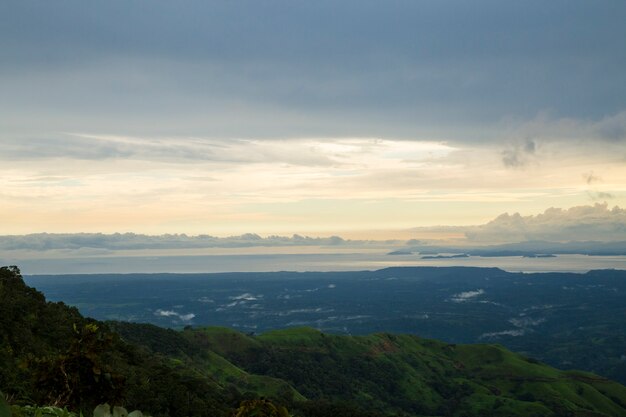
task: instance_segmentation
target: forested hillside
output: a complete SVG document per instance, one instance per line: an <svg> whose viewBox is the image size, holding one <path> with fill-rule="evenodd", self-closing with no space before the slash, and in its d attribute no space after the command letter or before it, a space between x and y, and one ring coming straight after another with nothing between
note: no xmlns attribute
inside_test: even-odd
<svg viewBox="0 0 626 417"><path fill-rule="evenodd" d="M329 335L307 328L294 328L253 336L222 328L188 328L183 331L163 329L152 325L97 321L82 317L77 310L60 303L47 303L41 293L25 285L16 267L1 267L0 275L0 389L12 404L50 404L90 413L95 405L105 402L143 411L155 416L231 416L243 400L265 397L279 408L286 405L292 415L305 417L342 416L626 416L626 387L589 373L560 371L531 359L510 352L498 345L454 345L407 335L379 334L358 337Z"/></svg>
<svg viewBox="0 0 626 417"><path fill-rule="evenodd" d="M47 298L77 306L82 314L104 321L109 320L140 322L181 329L186 325L203 326L220 326L258 333L298 326L314 327L326 333L350 335L365 335L381 332L418 335L457 344L478 343L498 343L513 351L535 358L557 368L585 370L626 384L626 270L596 270L585 273L512 273L495 268L441 267L394 267L374 271L189 274L139 274L57 275L25 277L26 282L44 292Z"/></svg>

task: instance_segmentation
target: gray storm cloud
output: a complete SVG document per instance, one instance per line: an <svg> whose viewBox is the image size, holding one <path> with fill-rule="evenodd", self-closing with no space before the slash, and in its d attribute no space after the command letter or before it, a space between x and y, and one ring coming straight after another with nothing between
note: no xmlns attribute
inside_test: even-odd
<svg viewBox="0 0 626 417"><path fill-rule="evenodd" d="M502 161L505 166L511 168L518 168L527 165L534 155L537 147L537 145L535 141L529 139L524 142L502 152Z"/></svg>
<svg viewBox="0 0 626 417"><path fill-rule="evenodd" d="M32 140L50 132L67 131L115 132L130 134L199 134L214 137L276 137L340 135L414 137L416 132L446 136L480 126L480 132L464 134L468 139L485 137L485 126L510 118L529 120L547 109L556 117L596 122L599 137L614 141L623 140L626 52L622 42L626 37L626 3L573 0L509 2L480 1L321 1L309 2L273 1L186 2L182 4L163 1L110 1L93 4L70 0L61 2L3 2L0 6L0 48L4 60L0 70L0 111L5 117L4 136Z"/></svg>

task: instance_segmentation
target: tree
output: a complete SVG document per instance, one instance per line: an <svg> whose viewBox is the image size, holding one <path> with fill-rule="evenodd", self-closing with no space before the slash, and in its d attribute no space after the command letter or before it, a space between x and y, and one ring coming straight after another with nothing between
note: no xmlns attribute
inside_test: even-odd
<svg viewBox="0 0 626 417"><path fill-rule="evenodd" d="M252 400L243 401L240 406L235 412L235 417L289 417L289 413L285 407L274 405L271 401L264 399L254 399Z"/></svg>

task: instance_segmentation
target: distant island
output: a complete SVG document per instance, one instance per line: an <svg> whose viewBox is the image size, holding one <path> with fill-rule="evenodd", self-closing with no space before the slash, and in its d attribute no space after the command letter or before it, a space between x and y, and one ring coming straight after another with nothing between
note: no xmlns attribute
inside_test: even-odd
<svg viewBox="0 0 626 417"><path fill-rule="evenodd" d="M607 242L587 241L574 241L565 243L559 242L537 241L526 241L523 242L493 245L469 247L465 246L446 246L414 245L409 246L403 250L418 252L425 255L436 255L448 253L464 253L471 256L490 257L517 256L526 257L552 257L558 255L577 255L600 256L626 256L626 241Z"/></svg>
<svg viewBox="0 0 626 417"><path fill-rule="evenodd" d="M390 252L386 255L412 255L413 253L412 251L404 250L396 250L391 252Z"/></svg>
<svg viewBox="0 0 626 417"><path fill-rule="evenodd" d="M449 259L462 258L466 258L470 256L470 255L463 253L464 254L444 255L430 255L422 256L421 259Z"/></svg>

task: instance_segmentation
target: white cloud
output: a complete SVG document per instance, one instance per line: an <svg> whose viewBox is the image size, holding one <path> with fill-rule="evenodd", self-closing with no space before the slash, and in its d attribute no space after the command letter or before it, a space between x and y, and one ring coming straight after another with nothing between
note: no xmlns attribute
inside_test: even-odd
<svg viewBox="0 0 626 417"><path fill-rule="evenodd" d="M159 309L155 311L155 315L160 316L169 317L174 316L178 316L179 314L171 310L161 310Z"/></svg>
<svg viewBox="0 0 626 417"><path fill-rule="evenodd" d="M545 318L541 318L535 319L528 317L522 317L518 318L512 318L508 321L516 327L521 328L525 328L537 326L545 322L546 320Z"/></svg>
<svg viewBox="0 0 626 417"><path fill-rule="evenodd" d="M551 208L538 215L523 216L518 213L510 214L506 213L481 226L469 227L462 229L469 240L476 242L515 242L536 240L559 241L579 241L583 240L618 241L626 239L626 210L617 207L609 208L606 203L598 204L591 206L577 206L569 209Z"/></svg>
<svg viewBox="0 0 626 417"><path fill-rule="evenodd" d="M189 321L196 317L197 316L193 313L183 314L176 312L172 310L165 310L157 309L154 313L154 315L164 317L175 317L183 321Z"/></svg>
<svg viewBox="0 0 626 417"><path fill-rule="evenodd" d="M451 297L451 301L456 302L464 302L469 301L485 293L486 292L482 289L478 289L478 290L463 292L456 294L455 294Z"/></svg>
<svg viewBox="0 0 626 417"><path fill-rule="evenodd" d="M469 226L449 226L419 227L411 229L418 235L422 234L433 236L431 239L436 242L437 236L454 235L454 239L447 242L446 246L455 246L512 243L534 241L568 242L583 241L617 242L626 240L626 210L617 206L611 207L606 203L596 203L592 205L575 206L568 209L551 207L536 215L523 215L517 212L512 214L506 213L501 214L484 224Z"/></svg>
<svg viewBox="0 0 626 417"><path fill-rule="evenodd" d="M258 298L263 298L263 295L254 295L250 293L246 293L236 296L232 296L228 299L239 301L252 301L260 299Z"/></svg>
<svg viewBox="0 0 626 417"><path fill-rule="evenodd" d="M197 137L140 137L84 133L69 133L45 138L26 140L22 138L1 138L3 149L0 160L44 160L48 159L109 161L120 160L147 161L178 164L201 163L227 164L234 166L241 164L286 164L298 166L322 167L348 165L352 167L365 168L415 162L444 157L456 149L451 146L437 141L404 141L365 137L262 139L216 139Z"/></svg>
<svg viewBox="0 0 626 417"><path fill-rule="evenodd" d="M223 238L206 235L189 236L185 234L148 235L129 233L102 234L98 233L57 234L40 233L38 234L0 236L0 249L7 250L25 250L44 251L65 249L75 251L88 249L121 250L162 249L220 248L239 248L261 246L269 247L282 246L340 246L345 244L360 245L368 244L368 241L346 241L337 236L325 237L311 237L298 235L290 236L274 236L263 237L251 233ZM252 297L252 294L244 294L240 297Z"/></svg>
<svg viewBox="0 0 626 417"><path fill-rule="evenodd" d="M518 337L522 336L526 333L526 329L517 329L513 330L508 330L496 332L492 332L484 333L478 337L480 338L478 339L496 339L500 337L501 336L505 336Z"/></svg>

